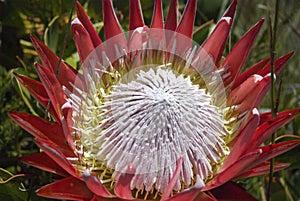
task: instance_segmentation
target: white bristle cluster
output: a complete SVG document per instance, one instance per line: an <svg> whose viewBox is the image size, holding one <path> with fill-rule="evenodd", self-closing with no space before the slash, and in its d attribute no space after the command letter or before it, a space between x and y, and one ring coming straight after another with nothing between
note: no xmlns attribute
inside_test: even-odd
<svg viewBox="0 0 300 201"><path fill-rule="evenodd" d="M135 71L130 80L113 85L110 91L99 104L93 97L102 90L96 88L98 81L91 78L96 76L91 74L89 82L95 82L88 92L81 91L75 95L69 92L70 101L73 105L74 128L79 135L88 154L105 165L106 167L115 169L114 179L118 179L121 173L125 173L129 163L137 169L131 183L131 188L150 190L154 188L162 193L170 181L176 168L176 163L182 155L184 159L180 175L173 190L179 190L182 184L190 186L197 175L204 181L212 172L212 165L217 163L224 154L224 142L221 138L227 134L223 123L222 116L212 104L211 96L203 89L192 83L189 77L178 75L170 68L164 65L158 66L145 70Z"/></svg>

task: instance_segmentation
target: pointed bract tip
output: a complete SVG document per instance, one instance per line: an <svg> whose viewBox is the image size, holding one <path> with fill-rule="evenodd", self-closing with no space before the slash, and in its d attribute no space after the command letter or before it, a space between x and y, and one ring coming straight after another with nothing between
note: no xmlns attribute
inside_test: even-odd
<svg viewBox="0 0 300 201"><path fill-rule="evenodd" d="M251 34L257 34L263 24L265 20L266 19L262 18L245 34L245 35L250 32L254 32Z"/></svg>
<svg viewBox="0 0 300 201"><path fill-rule="evenodd" d="M176 32L177 32L186 36L190 38L192 38L192 35L194 24L196 13L197 1L195 0L188 0L187 4L182 15L180 22L176 30Z"/></svg>
<svg viewBox="0 0 300 201"><path fill-rule="evenodd" d="M282 57L286 59L284 60L289 60L291 56L292 57L293 56L295 52L293 51L290 52L283 56Z"/></svg>
<svg viewBox="0 0 300 201"><path fill-rule="evenodd" d="M231 76L227 77L229 78L224 81L225 86L229 85L232 81L234 82L244 63L247 58L256 38L259 32L264 21L264 18L257 22L254 26L252 26L250 30L243 35L241 39L237 42L231 51L225 59L222 64L222 66L226 66L226 65L230 66L229 71L231 72Z"/></svg>
<svg viewBox="0 0 300 201"><path fill-rule="evenodd" d="M99 179L98 177L90 173L89 169L87 168L85 172L82 173L82 178L86 185L89 189L91 191L96 195L99 196L106 198L109 198L114 197L105 187Z"/></svg>
<svg viewBox="0 0 300 201"><path fill-rule="evenodd" d="M82 25L82 24L78 18L76 18L72 20L71 25L73 25L77 24Z"/></svg>
<svg viewBox="0 0 300 201"><path fill-rule="evenodd" d="M103 19L104 21L104 34L107 41L111 38L115 36L117 36L117 39L112 40L110 45L114 46L116 43L117 40L118 46L127 50L127 41L123 32L123 30L116 15L113 5L111 0L102 0Z"/></svg>
<svg viewBox="0 0 300 201"><path fill-rule="evenodd" d="M36 39L36 37L32 34L30 34L30 38L33 43Z"/></svg>
<svg viewBox="0 0 300 201"><path fill-rule="evenodd" d="M252 111L253 116L254 115L258 115L259 117L260 114L257 108L254 108Z"/></svg>
<svg viewBox="0 0 300 201"><path fill-rule="evenodd" d="M142 12L140 2L139 0L130 0L130 5L129 18L129 30L133 30L137 28L138 27L143 27L144 25L143 15Z"/></svg>
<svg viewBox="0 0 300 201"><path fill-rule="evenodd" d="M64 103L62 107L62 110L67 109L71 109L72 107L71 103L67 101L67 102Z"/></svg>
<svg viewBox="0 0 300 201"><path fill-rule="evenodd" d="M76 1L75 7L77 16L83 17L81 16L86 16L85 10L84 9L80 3L78 2L80 1Z"/></svg>
<svg viewBox="0 0 300 201"><path fill-rule="evenodd" d="M30 36L30 40L32 41L34 48L35 46L36 51L38 51L39 47L40 45L41 47L42 42L35 36L31 34Z"/></svg>
<svg viewBox="0 0 300 201"><path fill-rule="evenodd" d="M37 70L44 67L41 65L40 65L36 60L34 63L34 67L35 66Z"/></svg>
<svg viewBox="0 0 300 201"><path fill-rule="evenodd" d="M197 189L201 189L205 187L205 183L204 182L200 177L198 174L196 177L196 181L194 187Z"/></svg>
<svg viewBox="0 0 300 201"><path fill-rule="evenodd" d="M75 8L76 8L76 12L79 13L83 8L79 1L76 1Z"/></svg>
<svg viewBox="0 0 300 201"><path fill-rule="evenodd" d="M227 22L227 24L231 25L232 21L232 17L229 17L225 16L221 18L221 21L223 21L223 20Z"/></svg>
<svg viewBox="0 0 300 201"><path fill-rule="evenodd" d="M178 4L177 0L171 0L168 13L166 18L165 25L165 29L175 31L177 27L177 22L178 24L177 20L178 10Z"/></svg>
<svg viewBox="0 0 300 201"><path fill-rule="evenodd" d="M162 0L155 0L154 5L153 14L152 18L151 25L150 27L152 28L156 28L163 29L163 17L162 4Z"/></svg>
<svg viewBox="0 0 300 201"><path fill-rule="evenodd" d="M230 5L225 12L223 16L224 17L229 17L234 18L235 13L237 4L237 0L233 0Z"/></svg>
<svg viewBox="0 0 300 201"><path fill-rule="evenodd" d="M102 44L102 42L98 34L93 25L84 9L81 4L77 1L76 4L76 13L78 18L81 23L79 24L82 24L89 34L91 39L93 43L93 46L96 47L101 44Z"/></svg>
<svg viewBox="0 0 300 201"><path fill-rule="evenodd" d="M219 62L222 56L230 30L232 22L232 18L230 17L222 17L217 24L213 31L210 35L202 45L202 48L210 55L211 55L217 67L219 64Z"/></svg>
<svg viewBox="0 0 300 201"><path fill-rule="evenodd" d="M263 24L265 20L266 19L262 18L252 27L256 27L259 31L260 29Z"/></svg>
<svg viewBox="0 0 300 201"><path fill-rule="evenodd" d="M253 34L257 34L259 31L265 20L266 19L262 18L245 34L247 34L249 32L253 32Z"/></svg>

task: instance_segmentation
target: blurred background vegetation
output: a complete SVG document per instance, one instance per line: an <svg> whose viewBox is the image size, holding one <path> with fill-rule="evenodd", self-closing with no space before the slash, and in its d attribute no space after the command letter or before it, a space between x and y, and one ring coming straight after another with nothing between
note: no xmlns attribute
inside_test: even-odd
<svg viewBox="0 0 300 201"><path fill-rule="evenodd" d="M73 2L72 0L0 0L0 129L0 183L0 200L48 200L36 196L33 191L55 179L55 175L49 174L21 163L18 158L29 153L34 153L39 151L33 142L33 137L20 128L8 118L7 111L12 110L30 112L36 114L44 114L43 109L14 78L14 73L24 74L37 80L37 76L32 62L39 60L29 38L30 34L35 35L47 44L56 54L60 55L69 17ZM279 110L290 109L300 107L300 62L299 58L300 48L300 0L280 0L279 7L276 46L276 58L291 51L295 53L277 79L278 88L278 80L282 80L283 86L280 95ZM237 12L230 39L228 43L225 55L243 34L260 19L264 17L266 21L247 60L245 67L248 67L269 56L270 48L268 22L268 14L274 20L275 0L239 0ZM275 160L292 163L290 167L276 174L273 179L272 200L300 200L299 186L300 182L300 146ZM193 36L195 41L201 44L213 28L230 2L229 0L198 0L197 18L195 24L196 28L209 21L211 21ZM79 0L87 11L99 34L103 39L101 0ZM237 181L254 196L260 200L264 200L264 193L268 179L268 175ZM127 30L129 18L129 0L115 0L114 5L117 15L125 31ZM79 58L70 32L69 32L63 59L76 68L79 68L78 64ZM278 135L287 133L300 134L300 118L298 117L291 123L278 131ZM141 0L146 24L150 24L152 15L153 1ZM270 110L270 97L267 96L260 110ZM165 17L168 9L169 0L163 0L164 13ZM25 173L27 175L18 177L6 182L11 176ZM185 1L181 0L178 5L181 11L184 7Z"/></svg>

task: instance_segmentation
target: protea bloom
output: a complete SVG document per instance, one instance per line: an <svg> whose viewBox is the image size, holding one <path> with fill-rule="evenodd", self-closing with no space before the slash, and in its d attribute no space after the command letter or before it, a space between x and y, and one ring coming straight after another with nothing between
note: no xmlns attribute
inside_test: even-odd
<svg viewBox="0 0 300 201"><path fill-rule="evenodd" d="M78 200L162 200L179 201L231 199L229 200L256 200L231 181L243 177L249 177L268 173L270 159L289 150L299 144L300 140L293 140L265 146L261 146L271 133L291 120L299 113L300 109L279 112L274 119L270 113L259 113L257 108L270 87L270 70L269 59L265 59L242 73L240 71L263 22L262 19L245 34L224 59L221 58L234 16L237 0L233 1L209 37L200 47L192 44L193 23L195 18L196 0L189 0L179 23L177 25L177 0L171 0L169 12L164 24L162 13L162 0L155 0L153 18L149 28L144 24L139 0L131 0L129 32L126 38L116 17L111 0L103 0L104 27L106 42L102 42L80 4L76 3L77 17L72 24L74 39L82 63L82 72L77 72L65 62L59 62L59 58L40 41L32 36L32 41L43 64L35 64L41 83L19 74L17 78L30 92L52 114L53 122L33 115L17 112L9 112L10 117L19 125L36 137L35 143L43 152L23 157L22 161L39 168L59 175L63 178L43 187L37 191L38 195L51 198ZM293 53L289 53L275 61L275 74L279 73L283 66ZM275 163L275 171L282 169L289 164Z"/></svg>

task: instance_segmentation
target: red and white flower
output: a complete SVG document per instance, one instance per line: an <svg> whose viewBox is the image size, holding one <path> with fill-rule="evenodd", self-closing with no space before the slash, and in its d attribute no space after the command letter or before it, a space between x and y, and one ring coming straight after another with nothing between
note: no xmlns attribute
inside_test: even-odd
<svg viewBox="0 0 300 201"><path fill-rule="evenodd" d="M231 180L239 178L255 176L268 173L269 169L268 160L289 150L299 144L300 140L291 140L269 145L260 146L275 130L286 124L299 114L300 109L279 112L274 119L270 113L259 113L257 108L270 87L270 70L269 59L262 60L242 73L241 70L264 20L260 20L237 42L230 53L222 60L222 55L234 17L237 1L233 1L208 38L200 47L192 43L193 27L196 9L196 0L189 0L179 23L177 21L177 0L171 0L169 12L164 23L162 12L162 0L155 0L152 22L148 28L144 23L139 0L130 0L130 13L129 32L126 38L114 12L111 0L103 0L103 11L105 42L102 42L81 5L76 3L77 18L72 22L72 31L81 62L82 70L78 72L56 56L50 49L35 37L30 37L43 64L35 63L40 82L18 74L17 80L52 114L53 122L40 117L20 112L9 112L10 117L19 125L35 137L35 142L42 152L22 157L22 161L38 168L60 175L62 179L41 188L37 191L38 195L51 198L75 200L164 200L172 201L215 200L256 200ZM293 53L288 53L275 61L275 74L279 73ZM275 163L274 171L278 171L289 165L284 163Z"/></svg>

